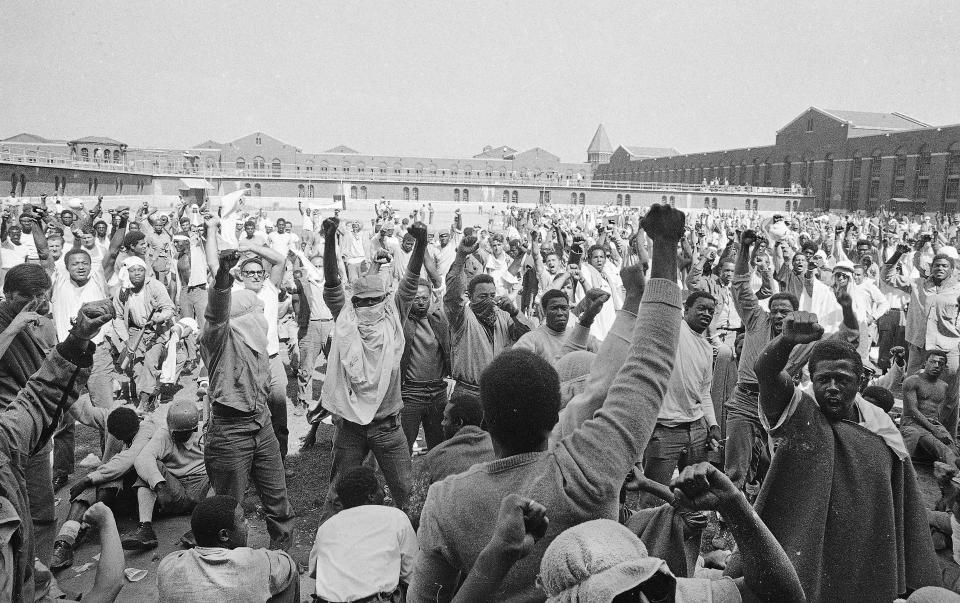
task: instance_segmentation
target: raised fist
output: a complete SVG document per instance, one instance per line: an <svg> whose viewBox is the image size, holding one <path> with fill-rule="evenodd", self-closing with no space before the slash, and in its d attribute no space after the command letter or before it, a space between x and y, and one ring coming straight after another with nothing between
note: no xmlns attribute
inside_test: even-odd
<svg viewBox="0 0 960 603"><path fill-rule="evenodd" d="M676 243L683 237L685 223L685 215L680 211L668 205L660 204L654 204L639 223L650 239Z"/></svg>
<svg viewBox="0 0 960 603"><path fill-rule="evenodd" d="M466 256L473 254L479 249L479 244L477 238L471 235L463 238L457 250L457 253Z"/></svg>
<svg viewBox="0 0 960 603"><path fill-rule="evenodd" d="M642 296L645 285L645 272L644 265L638 262L629 266L625 266L621 269L619 274L625 290L627 294L635 293Z"/></svg>
<svg viewBox="0 0 960 603"><path fill-rule="evenodd" d="M848 292L844 291L836 295L836 301L844 308L848 308L852 307L853 301L851 296Z"/></svg>
<svg viewBox="0 0 960 603"><path fill-rule="evenodd" d="M583 301L583 313L592 318L597 316L600 312L605 302L610 299L610 294L598 288L593 288L586 292L585 298Z"/></svg>
<svg viewBox="0 0 960 603"><path fill-rule="evenodd" d="M220 224L220 220L217 216L208 213L204 217L204 222L207 229L210 230L216 231Z"/></svg>
<svg viewBox="0 0 960 603"><path fill-rule="evenodd" d="M339 226L339 219L335 217L331 217L323 220L321 227L324 237L334 237L336 233Z"/></svg>
<svg viewBox="0 0 960 603"><path fill-rule="evenodd" d="M383 265L387 264L391 262L393 258L391 254L387 251L382 249L378 251L374 260L375 263Z"/></svg>
<svg viewBox="0 0 960 603"><path fill-rule="evenodd" d="M896 252L902 255L908 253L913 249L907 244L902 242L897 244Z"/></svg>
<svg viewBox="0 0 960 603"><path fill-rule="evenodd" d="M808 343L819 340L823 335L824 331L823 327L819 324L816 314L810 312L800 311L796 311L787 315L784 321L782 337L786 340L794 344L799 344Z"/></svg>
<svg viewBox="0 0 960 603"><path fill-rule="evenodd" d="M740 241L742 246L746 248L754 244L759 239L755 231L751 229L748 229L741 234Z"/></svg>
<svg viewBox="0 0 960 603"><path fill-rule="evenodd" d="M81 339L89 340L97 334L102 326L111 321L115 315L113 303L111 299L106 299L97 301L84 303L73 321L73 325L70 332L75 336Z"/></svg>
<svg viewBox="0 0 960 603"><path fill-rule="evenodd" d="M422 246L426 244L428 239L428 230L426 225L421 222L415 222L409 226L407 230L410 235L414 237L415 241Z"/></svg>

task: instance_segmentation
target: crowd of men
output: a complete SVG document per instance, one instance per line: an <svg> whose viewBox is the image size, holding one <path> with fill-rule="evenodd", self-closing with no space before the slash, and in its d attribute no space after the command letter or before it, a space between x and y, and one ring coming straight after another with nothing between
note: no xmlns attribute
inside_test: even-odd
<svg viewBox="0 0 960 603"><path fill-rule="evenodd" d="M960 553L960 453L957 446L960 280L953 276L960 246L960 221L954 217L768 215L710 210L686 214L672 207L495 207L435 225L432 204L405 213L379 201L370 220L339 209L300 208L299 224L245 209L239 192L202 205L181 200L172 209L115 207L73 199L6 200L0 224L0 453L0 600L30 601L63 596L53 576L71 566L82 540L99 533L101 552L96 581L83 600L114 600L123 586L124 551L157 548L154 516L191 514L191 529L158 567L159 598L166 601L299 601L302 593L323 602L422 601L840 601L949 600L958 584ZM287 494L288 412L316 429L327 416L334 426L331 476L300 476L327 489L307 568L316 592L300 593L299 566L287 551L295 540L295 512ZM76 422L101 432L101 465L73 479ZM258 496L270 538L269 548L249 548L241 503L250 485ZM943 495L935 510L924 504L913 463L931 463ZM125 497L136 510L137 529L120 536L111 510ZM53 492L69 488L68 517L57 526ZM201 401L175 394L187 379L201 384ZM313 384L322 356L326 366L318 397ZM286 395L295 375L297 396Z"/></svg>

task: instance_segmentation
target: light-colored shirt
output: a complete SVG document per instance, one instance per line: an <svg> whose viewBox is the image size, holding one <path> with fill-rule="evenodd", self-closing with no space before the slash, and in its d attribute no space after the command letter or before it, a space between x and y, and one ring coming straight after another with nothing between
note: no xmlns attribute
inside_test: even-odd
<svg viewBox="0 0 960 603"><path fill-rule="evenodd" d="M279 317L279 292L270 280L264 280L263 284L260 290L256 292L257 296L264 304L263 312L267 322L267 353L271 357L279 353L279 337L278 333ZM246 289L242 282L237 281L232 289L237 290Z"/></svg>
<svg viewBox="0 0 960 603"><path fill-rule="evenodd" d="M66 338L71 328L71 321L77 314L83 303L97 301L110 298L109 290L102 269L94 263L88 281L82 286L76 285L65 270L55 269L52 275L53 284L52 288L51 305L54 324L56 328L58 341L63 342ZM108 323L90 340L96 344L101 343L110 327ZM58 266L63 264L62 260L57 262Z"/></svg>
<svg viewBox="0 0 960 603"><path fill-rule="evenodd" d="M316 595L331 601L352 601L378 593L392 592L401 580L409 582L416 556L419 551L417 537L406 514L397 508L380 505L362 505L340 511L319 527L309 559L310 577L316 578Z"/></svg>
<svg viewBox="0 0 960 603"><path fill-rule="evenodd" d="M711 394L711 388L713 372L713 347L705 335L696 333L685 321L681 321L677 351L673 372L669 381L658 416L658 425L675 426L706 418L708 425L712 426L717 425Z"/></svg>
<svg viewBox="0 0 960 603"><path fill-rule="evenodd" d="M290 595L283 600L296 601L295 595L299 588L299 578L297 564L286 552L242 547L232 549L198 546L193 549L173 552L162 559L157 568L159 600L164 602L205 603L220 603L224 601L260 603L282 593Z"/></svg>
<svg viewBox="0 0 960 603"><path fill-rule="evenodd" d="M576 350L585 350L596 353L600 348L601 342L592 335L584 333L582 338L586 340L586 345L573 345L568 349L564 350L564 344L573 341L575 330L589 331L574 319L568 320L567 328L562 332L555 331L544 324L521 336L519 340L513 345L514 349L524 349L533 352L553 365L567 352Z"/></svg>

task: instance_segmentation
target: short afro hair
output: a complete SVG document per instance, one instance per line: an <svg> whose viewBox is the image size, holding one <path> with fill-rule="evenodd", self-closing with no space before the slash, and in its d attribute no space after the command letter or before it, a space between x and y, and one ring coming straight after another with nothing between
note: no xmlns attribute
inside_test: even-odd
<svg viewBox="0 0 960 603"><path fill-rule="evenodd" d="M38 297L52 288L51 278L40 264L30 263L23 263L11 267L6 275L3 287L3 292L8 298L13 292L29 297Z"/></svg>
<svg viewBox="0 0 960 603"><path fill-rule="evenodd" d="M64 254L63 258L64 264L68 265L72 257L76 255L81 255L86 257L87 261L91 261L91 257L89 253L85 250L81 248L71 248Z"/></svg>
<svg viewBox="0 0 960 603"><path fill-rule="evenodd" d="M465 426L470 425L478 427L482 425L484 416L483 412L483 408L480 402L477 398L470 396L465 396L458 399L456 404L451 404L448 412L450 420L455 423L458 422Z"/></svg>
<svg viewBox="0 0 960 603"><path fill-rule="evenodd" d="M803 254L809 253L814 254L818 251L818 247L816 243L808 240L803 243L801 247L801 250Z"/></svg>
<svg viewBox="0 0 960 603"><path fill-rule="evenodd" d="M938 349L932 349L934 350L929 350L925 353L924 358L925 361L932 356L940 356L946 362L948 359L948 355L946 351Z"/></svg>
<svg viewBox="0 0 960 603"><path fill-rule="evenodd" d="M879 386L868 386L862 393L862 397L869 402L880 408L888 414L893 407L895 402L893 394L887 389Z"/></svg>
<svg viewBox="0 0 960 603"><path fill-rule="evenodd" d="M833 339L816 341L812 349L808 364L808 370L812 379L816 371L816 366L819 362L847 360L854 364L854 368L857 378L861 377L863 373L863 364L861 356L853 346L847 342Z"/></svg>
<svg viewBox="0 0 960 603"><path fill-rule="evenodd" d="M955 268L955 260L950 256L944 253L938 253L933 256L931 261L931 265L939 260L945 260L949 263L951 268Z"/></svg>
<svg viewBox="0 0 960 603"><path fill-rule="evenodd" d="M716 299L713 295L706 291L694 291L684 300L684 309L688 310L693 307L697 300L702 298L711 300L716 303Z"/></svg>
<svg viewBox="0 0 960 603"><path fill-rule="evenodd" d="M544 443L544 433L550 431L558 421L561 399L558 374L552 365L538 355L526 350L511 349L501 354L492 361L483 372L480 379L480 397L487 429L492 436L513 454L538 451Z"/></svg>
<svg viewBox="0 0 960 603"><path fill-rule="evenodd" d="M107 421L107 430L110 435L122 441L128 441L132 440L139 430L140 420L134 409L128 406L121 406L111 411L108 416Z"/></svg>
<svg viewBox="0 0 960 603"><path fill-rule="evenodd" d="M794 294L786 292L779 292L774 294L769 298L768 303L768 308L774 302L780 300L787 300L791 305L794 311L797 311L799 308L799 300Z"/></svg>
<svg viewBox="0 0 960 603"><path fill-rule="evenodd" d="M193 511L191 518L191 527L198 546L216 547L221 545L219 538L219 534L222 529L231 532L235 529L235 513L239 503L235 498L224 495L215 495L206 498L199 502Z"/></svg>
<svg viewBox="0 0 960 603"><path fill-rule="evenodd" d="M137 230L135 231L131 231L124 235L122 242L122 247L130 249L137 244L142 240L146 238L146 236L142 231Z"/></svg>
<svg viewBox="0 0 960 603"><path fill-rule="evenodd" d="M467 290L468 296L472 296L477 285L486 283L487 284L496 284L492 276L488 274L478 274L469 281Z"/></svg>
<svg viewBox="0 0 960 603"><path fill-rule="evenodd" d="M552 300L557 298L561 298L569 304L569 299L566 293L561 290L557 289L551 289L545 292L544 292L541 298L541 307L546 310L548 303Z"/></svg>
<svg viewBox="0 0 960 603"><path fill-rule="evenodd" d="M372 468L361 465L347 469L338 479L335 486L337 496L343 508L353 508L369 502L369 497L375 493L379 486L375 472Z"/></svg>

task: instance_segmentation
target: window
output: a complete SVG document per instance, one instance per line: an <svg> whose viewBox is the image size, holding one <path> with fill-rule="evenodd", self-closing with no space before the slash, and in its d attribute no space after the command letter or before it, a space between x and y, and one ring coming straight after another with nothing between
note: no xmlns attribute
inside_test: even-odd
<svg viewBox="0 0 960 603"><path fill-rule="evenodd" d="M56 176L55 179L55 190L57 190L57 192L60 188L60 180L59 176Z"/></svg>
<svg viewBox="0 0 960 603"><path fill-rule="evenodd" d="M518 201L518 191L516 190L515 189L512 193L512 203L516 204Z"/></svg>
<svg viewBox="0 0 960 603"><path fill-rule="evenodd" d="M772 187L772 167L768 159L763 163L763 187Z"/></svg>
<svg viewBox="0 0 960 603"><path fill-rule="evenodd" d="M315 189L314 185L310 184L307 188L307 197L309 198L313 198L315 194Z"/></svg>
<svg viewBox="0 0 960 603"><path fill-rule="evenodd" d="M241 157L236 159L236 169L241 171L245 169L245 162L244 158Z"/></svg>
<svg viewBox="0 0 960 603"><path fill-rule="evenodd" d="M305 193L305 186L301 184L301 185L298 186L298 198L300 198L304 197Z"/></svg>
<svg viewBox="0 0 960 603"><path fill-rule="evenodd" d="M905 191L906 154L902 149L898 149L895 155L892 190L891 197L904 197Z"/></svg>
<svg viewBox="0 0 960 603"><path fill-rule="evenodd" d="M579 201L580 205L585 205L585 193L581 192L580 194L579 192Z"/></svg>
<svg viewBox="0 0 960 603"><path fill-rule="evenodd" d="M271 171L273 177L280 177L281 173L281 163L279 159L275 157L271 164Z"/></svg>
<svg viewBox="0 0 960 603"><path fill-rule="evenodd" d="M832 195L833 163L833 158L831 154L827 154L825 158L823 170L823 184L821 194L821 198L823 202L823 207L829 209Z"/></svg>
<svg viewBox="0 0 960 603"><path fill-rule="evenodd" d="M460 201L460 189L454 189L453 194L453 199L456 204Z"/></svg>
<svg viewBox="0 0 960 603"><path fill-rule="evenodd" d="M617 194L616 197L616 205L618 206L622 206L623 204L623 195L621 194Z"/></svg>
<svg viewBox="0 0 960 603"><path fill-rule="evenodd" d="M742 186L746 184L746 176L747 170L746 163L742 160L738 169L738 176L737 183Z"/></svg>
<svg viewBox="0 0 960 603"><path fill-rule="evenodd" d="M412 189L413 199L415 201L419 200L419 190L417 186Z"/></svg>
<svg viewBox="0 0 960 603"><path fill-rule="evenodd" d="M751 178L751 185L757 187L755 186L759 186L760 179L759 178L759 162L755 159L753 162L753 170Z"/></svg>
<svg viewBox="0 0 960 603"><path fill-rule="evenodd" d="M859 206L861 186L862 160L858 153L855 153L851 161L851 170L850 187L847 196L849 209L855 209Z"/></svg>
<svg viewBox="0 0 960 603"><path fill-rule="evenodd" d="M93 184L93 194L97 194L98 190L98 184L99 186L98 179L94 177ZM24 186L25 182L24 177L25 176L21 175L21 196L23 193Z"/></svg>
<svg viewBox="0 0 960 603"><path fill-rule="evenodd" d="M630 194L626 194L624 198L624 203L626 207L630 207L631 205L631 196Z"/></svg>
<svg viewBox="0 0 960 603"><path fill-rule="evenodd" d="M785 157L782 170L782 175L781 188L789 189L791 184L791 163L789 157Z"/></svg>
<svg viewBox="0 0 960 603"><path fill-rule="evenodd" d="M814 128L814 120L812 117L807 119L806 126L806 132L813 132Z"/></svg>
<svg viewBox="0 0 960 603"><path fill-rule="evenodd" d="M669 204L673 207L675 207L675 198L674 196L670 196L669 199Z"/></svg>
<svg viewBox="0 0 960 603"><path fill-rule="evenodd" d="M465 189L462 190L462 199L464 203L468 203L469 201L469 190L465 188Z"/></svg>
<svg viewBox="0 0 960 603"><path fill-rule="evenodd" d="M786 212L790 212L791 210L791 202L790 200L786 200L785 205L785 210Z"/></svg>
<svg viewBox="0 0 960 603"><path fill-rule="evenodd" d="M255 140L255 144L257 145L261 145L262 143L262 141L260 135L257 135Z"/></svg>
<svg viewBox="0 0 960 603"><path fill-rule="evenodd" d="M545 202L549 204L551 201L551 191L547 190L546 192L545 190Z"/></svg>
<svg viewBox="0 0 960 603"><path fill-rule="evenodd" d="M249 183L245 183L243 187L249 191L251 188L251 184Z"/></svg>
<svg viewBox="0 0 960 603"><path fill-rule="evenodd" d="M368 199L368 194L367 187L365 186L361 186L360 189L360 198L364 200Z"/></svg>
<svg viewBox="0 0 960 603"><path fill-rule="evenodd" d="M571 204L577 204L577 193L571 193Z"/></svg>
<svg viewBox="0 0 960 603"><path fill-rule="evenodd" d="M922 148L917 158L916 177L914 196L916 200L926 202L929 194L929 180L931 165L931 156L927 148Z"/></svg>
<svg viewBox="0 0 960 603"><path fill-rule="evenodd" d="M753 202L753 211L758 211L758 199L754 199Z"/></svg>
<svg viewBox="0 0 960 603"><path fill-rule="evenodd" d="M410 191L409 187L405 187L401 190L403 190L403 200L408 201L410 200Z"/></svg>
<svg viewBox="0 0 960 603"><path fill-rule="evenodd" d="M254 186L254 196L259 197L263 196L262 195L262 188L260 183L255 183Z"/></svg>
<svg viewBox="0 0 960 603"><path fill-rule="evenodd" d="M748 199L745 199L745 210L749 211L751 208L751 201L748 197Z"/></svg>
<svg viewBox="0 0 960 603"><path fill-rule="evenodd" d="M264 175L265 171L265 161L263 157L258 156L253 159L253 168L256 176L260 176Z"/></svg>
<svg viewBox="0 0 960 603"><path fill-rule="evenodd" d="M665 195L663 195L661 199L661 203L664 204L668 203L667 202L667 196Z"/></svg>
<svg viewBox="0 0 960 603"><path fill-rule="evenodd" d="M718 208L717 199L717 198L713 197L711 203L712 209L716 210Z"/></svg>
<svg viewBox="0 0 960 603"><path fill-rule="evenodd" d="M24 174L21 174L19 179L20 187L20 194L21 198L25 194L26 178ZM96 178L94 181L94 192L96 192Z"/></svg>
<svg viewBox="0 0 960 603"><path fill-rule="evenodd" d="M947 158L946 169L945 204L950 204L955 212L958 203L960 203L960 143L955 143L951 147L949 154Z"/></svg>
<svg viewBox="0 0 960 603"><path fill-rule="evenodd" d="M358 189L356 185L350 187L350 199L354 199L354 200L358 198Z"/></svg>
<svg viewBox="0 0 960 603"><path fill-rule="evenodd" d="M96 163L101 161L101 152L99 148L95 148L93 154L93 159Z"/></svg>
<svg viewBox="0 0 960 603"><path fill-rule="evenodd" d="M93 180L92 178L88 178L88 194L91 194L93 190ZM14 189L14 195L15 193L15 187Z"/></svg>
<svg viewBox="0 0 960 603"><path fill-rule="evenodd" d="M116 163L120 163L120 151L118 150L114 150L113 153L113 162Z"/></svg>
<svg viewBox="0 0 960 603"><path fill-rule="evenodd" d="M710 209L710 201L709 197L705 197L704 200L704 208L709 209Z"/></svg>
<svg viewBox="0 0 960 603"><path fill-rule="evenodd" d="M89 161L89 150L86 148L82 148L81 151L81 158L83 162Z"/></svg>
<svg viewBox="0 0 960 603"><path fill-rule="evenodd" d="M502 199L503 203L508 203L510 198L510 194L508 190L504 190L502 194Z"/></svg>

